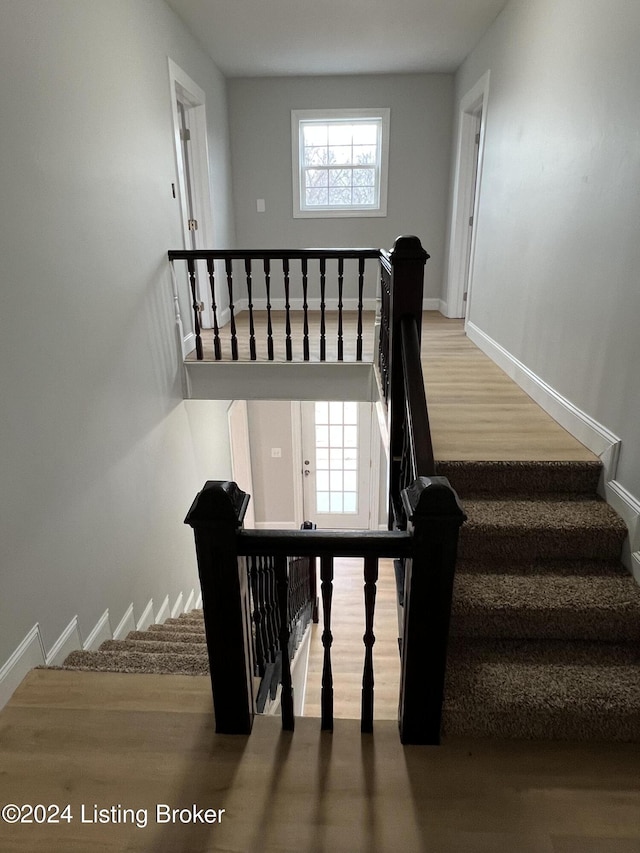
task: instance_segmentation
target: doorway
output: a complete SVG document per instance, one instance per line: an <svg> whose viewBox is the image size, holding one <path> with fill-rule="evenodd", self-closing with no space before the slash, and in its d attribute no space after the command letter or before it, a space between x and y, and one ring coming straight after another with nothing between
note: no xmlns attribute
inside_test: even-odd
<svg viewBox="0 0 640 853"><path fill-rule="evenodd" d="M368 402L320 401L301 403L302 437L302 467L303 517L312 521L320 528L369 529L371 523L372 473L372 406Z"/></svg>

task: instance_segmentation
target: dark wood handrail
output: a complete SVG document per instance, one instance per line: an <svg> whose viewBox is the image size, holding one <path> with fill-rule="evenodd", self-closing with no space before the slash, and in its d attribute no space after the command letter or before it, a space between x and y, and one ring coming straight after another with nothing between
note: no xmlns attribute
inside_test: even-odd
<svg viewBox="0 0 640 853"><path fill-rule="evenodd" d="M414 317L406 314L401 320L401 346L405 403L405 427L407 434L410 470L409 483L420 476L432 476L436 474L425 387L421 363L418 327Z"/></svg>
<svg viewBox="0 0 640 853"><path fill-rule="evenodd" d="M295 259L346 258L379 258L383 250L376 248L317 248L295 249L209 249L187 250L168 250L168 260L205 260L209 259L222 260L268 259L273 260Z"/></svg>
<svg viewBox="0 0 640 853"><path fill-rule="evenodd" d="M265 554L276 556L288 555L307 556L364 557L368 556L387 557L401 557L410 555L412 546L412 537L404 531L328 530L250 530L240 529L237 534L237 553L242 556Z"/></svg>

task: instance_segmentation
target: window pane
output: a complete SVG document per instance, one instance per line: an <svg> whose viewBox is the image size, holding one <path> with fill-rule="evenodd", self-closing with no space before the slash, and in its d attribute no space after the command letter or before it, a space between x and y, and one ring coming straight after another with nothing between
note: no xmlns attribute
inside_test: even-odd
<svg viewBox="0 0 640 853"><path fill-rule="evenodd" d="M357 424L357 418L358 404L354 402L344 402L344 424Z"/></svg>
<svg viewBox="0 0 640 853"><path fill-rule="evenodd" d="M342 512L343 508L343 496L341 492L330 492L330 512Z"/></svg>
<svg viewBox="0 0 640 853"><path fill-rule="evenodd" d="M353 163L358 165L375 164L377 159L377 151L376 146L353 146Z"/></svg>
<svg viewBox="0 0 640 853"><path fill-rule="evenodd" d="M354 204L367 205L374 205L376 201L375 187L354 187L353 192L353 198Z"/></svg>
<svg viewBox="0 0 640 853"><path fill-rule="evenodd" d="M345 205L350 205L352 202L352 196L351 187L345 188L329 188L328 194L329 200L329 204L338 206Z"/></svg>
<svg viewBox="0 0 640 853"><path fill-rule="evenodd" d="M377 145L377 133L378 135L377 125L373 124L368 124L361 123L353 125L353 145Z"/></svg>
<svg viewBox="0 0 640 853"><path fill-rule="evenodd" d="M345 492L343 496L343 502L344 512L357 512L357 493L353 492Z"/></svg>
<svg viewBox="0 0 640 853"><path fill-rule="evenodd" d="M331 471L330 478L330 487L331 491L342 491L343 487L343 475L341 470L337 471Z"/></svg>
<svg viewBox="0 0 640 853"><path fill-rule="evenodd" d="M330 402L329 405L329 420L331 424L343 424L343 404L340 402Z"/></svg>
<svg viewBox="0 0 640 853"><path fill-rule="evenodd" d="M329 171L324 169L308 169L305 173L305 185L307 188L322 187L327 187L329 183ZM359 170L357 171L361 172L364 170Z"/></svg>
<svg viewBox="0 0 640 853"><path fill-rule="evenodd" d="M352 172L354 186L366 186L373 187L375 184L375 169L354 169Z"/></svg>
<svg viewBox="0 0 640 853"><path fill-rule="evenodd" d="M333 425L329 427L329 441L331 447L342 447L343 429L341 425L335 426Z"/></svg>
<svg viewBox="0 0 640 853"><path fill-rule="evenodd" d="M321 513L325 513L330 511L329 509L330 505L328 492L316 492L316 502L317 512Z"/></svg>
<svg viewBox="0 0 640 853"><path fill-rule="evenodd" d="M330 187L351 187L353 170L337 169L330 169L328 172L328 183Z"/></svg>
<svg viewBox="0 0 640 853"><path fill-rule="evenodd" d="M353 129L353 125L349 123L338 123L329 125L328 130L328 144L331 146L344 146L352 144ZM363 142L370 142L368 139Z"/></svg>
<svg viewBox="0 0 640 853"><path fill-rule="evenodd" d="M309 206L328 206L328 190L325 188L314 188L312 189L307 189L305 193L306 205Z"/></svg>
<svg viewBox="0 0 640 853"><path fill-rule="evenodd" d="M344 447L355 448L357 445L357 427L353 426L344 426Z"/></svg>
<svg viewBox="0 0 640 853"><path fill-rule="evenodd" d="M327 491L329 490L329 471L324 471L318 470L316 474L316 487L318 492Z"/></svg>
<svg viewBox="0 0 640 853"><path fill-rule="evenodd" d="M355 449L351 450L344 450L344 461L343 466L345 470L357 470L357 454Z"/></svg>
<svg viewBox="0 0 640 853"><path fill-rule="evenodd" d="M306 123L302 124L303 138L303 142L304 146L326 146L328 141L328 129L326 124L317 123Z"/></svg>
<svg viewBox="0 0 640 853"><path fill-rule="evenodd" d="M326 166L328 163L328 153L326 147L305 147L303 157L303 166Z"/></svg>
<svg viewBox="0 0 640 853"><path fill-rule="evenodd" d="M344 457L342 448L338 449L330 449L330 460L329 467L333 470L338 469L342 469L344 466Z"/></svg>
<svg viewBox="0 0 640 853"><path fill-rule="evenodd" d="M357 491L357 479L355 471L345 471L343 477L343 488L347 491Z"/></svg>
<svg viewBox="0 0 640 853"><path fill-rule="evenodd" d="M333 165L338 164L352 164L352 146L331 146L328 150L328 162Z"/></svg>
<svg viewBox="0 0 640 853"><path fill-rule="evenodd" d="M319 425L316 428L316 447L328 447L329 442L328 439L328 427Z"/></svg>
<svg viewBox="0 0 640 853"><path fill-rule="evenodd" d="M329 408L327 402L315 402L315 424L328 424L328 414Z"/></svg>
<svg viewBox="0 0 640 853"><path fill-rule="evenodd" d="M328 466L329 453L328 449L324 448L316 448L316 468L327 468Z"/></svg>

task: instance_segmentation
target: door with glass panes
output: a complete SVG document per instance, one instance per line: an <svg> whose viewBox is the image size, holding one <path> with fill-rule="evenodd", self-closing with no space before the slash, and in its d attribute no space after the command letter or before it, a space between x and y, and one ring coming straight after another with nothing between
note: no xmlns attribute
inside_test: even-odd
<svg viewBox="0 0 640 853"><path fill-rule="evenodd" d="M321 401L302 403L302 465L304 518L315 523L320 528L369 528L370 509L371 427L372 407L370 403Z"/></svg>

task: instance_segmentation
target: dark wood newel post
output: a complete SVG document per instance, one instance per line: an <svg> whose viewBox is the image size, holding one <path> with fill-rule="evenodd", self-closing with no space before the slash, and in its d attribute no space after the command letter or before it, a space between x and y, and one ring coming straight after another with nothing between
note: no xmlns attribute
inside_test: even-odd
<svg viewBox="0 0 640 853"><path fill-rule="evenodd" d="M409 530L413 535L412 557L405 564L404 626L402 648L399 723L401 742L407 744L439 744L440 738L450 616L459 529L466 518L456 494L445 477L419 477L402 495Z"/></svg>
<svg viewBox="0 0 640 853"><path fill-rule="evenodd" d="M237 558L236 532L241 526L250 497L233 482L221 481L207 481L193 503L185 520L194 530L199 575L202 593L204 616L217 733L247 734L251 732L254 716L253 669L248 580L244 558Z"/></svg>

